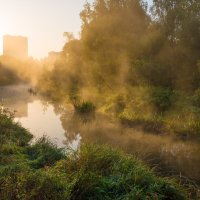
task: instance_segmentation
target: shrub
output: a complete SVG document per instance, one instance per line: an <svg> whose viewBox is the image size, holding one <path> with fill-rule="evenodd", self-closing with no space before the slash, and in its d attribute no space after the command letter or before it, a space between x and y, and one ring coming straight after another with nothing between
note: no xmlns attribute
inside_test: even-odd
<svg viewBox="0 0 200 200"><path fill-rule="evenodd" d="M81 103L74 104L75 111L78 113L83 114L91 113L95 112L95 108L96 109L93 103L88 101L84 101Z"/></svg>
<svg viewBox="0 0 200 200"><path fill-rule="evenodd" d="M174 98L174 92L173 90L169 88L159 87L152 87L154 88L150 88L150 101L155 107L158 112L164 112L168 110L172 105Z"/></svg>

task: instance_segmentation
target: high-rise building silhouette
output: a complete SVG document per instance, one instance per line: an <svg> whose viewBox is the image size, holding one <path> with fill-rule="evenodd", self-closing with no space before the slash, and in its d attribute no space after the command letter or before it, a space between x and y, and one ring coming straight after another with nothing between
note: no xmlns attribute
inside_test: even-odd
<svg viewBox="0 0 200 200"><path fill-rule="evenodd" d="M17 36L6 35L4 36L3 37L3 55L6 56L13 57L19 59L24 59L28 58L28 39L27 37Z"/></svg>

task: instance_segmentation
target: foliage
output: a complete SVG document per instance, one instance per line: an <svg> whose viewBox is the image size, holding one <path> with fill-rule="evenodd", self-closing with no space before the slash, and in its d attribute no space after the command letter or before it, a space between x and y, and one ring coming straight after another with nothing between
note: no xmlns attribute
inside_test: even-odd
<svg viewBox="0 0 200 200"><path fill-rule="evenodd" d="M200 88L198 89L194 92L194 94L192 100L193 101L193 105L197 107L198 108L200 108Z"/></svg>
<svg viewBox="0 0 200 200"><path fill-rule="evenodd" d="M79 40L74 38L71 33L65 33L67 41L63 48L61 57L52 70L45 71L41 77L38 86L40 90L56 101L66 99L68 95L71 102L83 99L86 92L95 90L98 92L89 96L93 99L97 99L109 92L112 95L118 95L122 89L127 93L136 86L141 87L152 87L163 88L163 92L159 89L151 94L157 96L152 100L159 110L163 111L168 109L173 100L170 90L178 90L189 93L194 91L200 86L198 59L199 61L199 11L199 1L196 0L192 1L186 0L182 1L174 0L167 1L161 0L154 0L150 17L146 4L139 0L95 0L94 4L86 3L80 15L82 22L81 36ZM100 104L104 101L101 97ZM148 92L144 98L148 98ZM95 102L96 106L100 102Z"/></svg>
<svg viewBox="0 0 200 200"><path fill-rule="evenodd" d="M0 146L6 143L8 143L12 145L26 146L33 136L25 129L22 127L17 123L13 122L13 113L9 112L11 111L4 110L4 112L2 113L0 113Z"/></svg>
<svg viewBox="0 0 200 200"><path fill-rule="evenodd" d="M69 156L66 161L61 161L57 166L56 170L60 170L68 174L72 174L77 173L76 176L69 176L72 183L71 188L71 199L139 199L152 198L163 199L167 198L176 199L184 199L184 197L175 192L176 189L170 186L170 182L160 179L155 177L149 169L145 167L135 158L131 156L125 155L120 151L111 149L111 148L106 146L90 145L85 145L80 148L80 153L76 153Z"/></svg>
<svg viewBox="0 0 200 200"><path fill-rule="evenodd" d="M25 149L25 152L28 156L31 161L31 166L36 169L45 167L46 166L50 166L54 165L57 161L63 158L64 158L64 150L62 149L58 149L54 143L50 142L49 138L43 137L42 138L38 139L34 145L30 146Z"/></svg>
<svg viewBox="0 0 200 200"><path fill-rule="evenodd" d="M20 79L12 70L5 68L7 67L2 66L1 62L0 64L0 78L1 76L0 82L0 86L15 84L19 82L20 80Z"/></svg>
<svg viewBox="0 0 200 200"><path fill-rule="evenodd" d="M149 116L151 117L146 116L136 115L132 113L129 113L125 111L119 115L119 119L122 124L126 126L134 128L138 128L142 129L145 133L162 134L164 134L165 133L167 129L166 130L166 125L162 119L162 118L159 117L155 115L156 116Z"/></svg>
<svg viewBox="0 0 200 200"><path fill-rule="evenodd" d="M96 106L106 107L106 111L118 116L122 123L132 127L142 128L145 132L162 133L166 131L186 135L200 134L199 112L200 100L199 88L200 84L200 72L199 68L200 48L200 18L199 14L200 6L199 0L153 0L151 17L146 6L141 0L95 0L93 4L86 3L84 8L80 15L82 22L82 27L80 39L75 39L71 33L65 33L67 40L60 57L55 63L53 68L48 66L41 75L38 84L39 91L55 101L69 100L74 106L76 112L80 114L89 114L95 111ZM45 137L40 139L35 144L29 145L32 135L18 124L13 122L12 115L3 112L0 116L0 194L3 199L110 199L184 199L184 191L179 191L179 187L170 181L158 177L134 157L130 156L106 146L89 145L83 146L76 152L68 153L56 146ZM36 69L37 63L32 61L22 62L13 59L1 58L0 73L0 84L4 85L18 82L31 80L39 75ZM175 99L177 91L183 95ZM80 99L90 99L81 103ZM26 68L31 64L32 68Z"/></svg>
<svg viewBox="0 0 200 200"><path fill-rule="evenodd" d="M94 112L96 108L95 107L93 103L88 101L84 101L81 103L74 104L75 111L78 113L83 114L90 113Z"/></svg>
<svg viewBox="0 0 200 200"><path fill-rule="evenodd" d="M1 76L0 82L0 86L10 85L17 84L30 83L35 85L36 84L36 80L38 76L40 73L41 67L41 63L40 63L37 61L30 58L26 60L19 60L12 57L6 56L0 56L0 78Z"/></svg>
<svg viewBox="0 0 200 200"><path fill-rule="evenodd" d="M155 88L150 88L150 102L153 103L156 108L159 112L163 112L167 110L171 107L173 102L174 102L174 94L173 90L172 90L169 88L157 87L153 87Z"/></svg>
<svg viewBox="0 0 200 200"><path fill-rule="evenodd" d="M199 14L200 4L198 0L191 1L189 0L182 0L184 1L174 0L165 1L163 0L155 0L153 1L154 3L152 9L154 11L154 15L155 15L162 26L168 39L173 43L177 44L175 43L183 44L190 48L199 49L199 43L200 39L199 34L200 21Z"/></svg>

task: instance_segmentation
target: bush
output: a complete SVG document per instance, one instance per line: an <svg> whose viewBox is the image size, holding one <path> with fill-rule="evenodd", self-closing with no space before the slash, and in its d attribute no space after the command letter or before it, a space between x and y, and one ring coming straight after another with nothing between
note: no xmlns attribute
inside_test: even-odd
<svg viewBox="0 0 200 200"><path fill-rule="evenodd" d="M88 101L84 101L81 103L74 104L75 111L78 113L83 114L91 113L95 112L95 108L96 109L93 103Z"/></svg>
<svg viewBox="0 0 200 200"><path fill-rule="evenodd" d="M166 111L171 107L174 100L174 92L173 90L169 88L159 87L152 87L154 88L150 88L150 101L155 107L158 112L164 112Z"/></svg>

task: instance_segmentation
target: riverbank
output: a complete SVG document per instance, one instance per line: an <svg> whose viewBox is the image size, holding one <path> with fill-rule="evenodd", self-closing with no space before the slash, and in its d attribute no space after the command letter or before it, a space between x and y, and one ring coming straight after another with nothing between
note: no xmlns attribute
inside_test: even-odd
<svg viewBox="0 0 200 200"><path fill-rule="evenodd" d="M92 199L158 199L187 199L185 191L172 180L161 178L156 176L153 171L146 167L143 163L133 156L127 155L120 151L107 146L90 144L86 145L82 145L78 151L69 152L65 149L59 148L54 144L50 142L47 138L41 138L34 144L30 145L30 140L32 139L32 135L22 127L12 121L12 116L0 115L0 133L1 141L0 145L1 155L0 159L1 165L0 169L1 183L0 195L2 200L15 199Z"/></svg>
<svg viewBox="0 0 200 200"><path fill-rule="evenodd" d="M53 102L62 104L65 102L74 105L74 109L77 110L76 105L78 101L81 106L85 104L90 105L92 112L94 109L98 112L105 114L118 120L123 125L141 130L147 133L162 135L166 134L177 137L179 139L200 141L200 125L199 121L200 117L200 90L189 93L183 91L161 87L147 86L137 86L124 88L120 88L116 90L107 90L100 92L94 87L88 87L80 89L80 91L71 94L66 92L65 88L59 87L60 88L55 87L53 82L50 83L51 87L44 84L38 84L38 92L44 97Z"/></svg>

